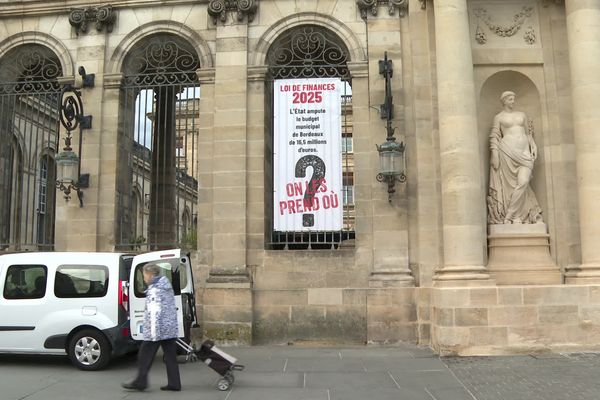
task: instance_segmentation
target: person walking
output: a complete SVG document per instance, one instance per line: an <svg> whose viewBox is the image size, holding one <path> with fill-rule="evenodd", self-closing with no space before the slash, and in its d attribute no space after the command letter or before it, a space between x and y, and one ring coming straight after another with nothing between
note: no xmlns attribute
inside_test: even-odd
<svg viewBox="0 0 600 400"><path fill-rule="evenodd" d="M121 384L124 389L143 391L148 387L148 373L152 365L159 346L162 347L166 364L168 383L160 390L175 391L181 391L180 375L176 357L176 341L178 333L177 313L174 294L171 284L167 278L159 275L161 268L156 264L150 263L143 266L143 275L144 281L147 285L143 330L144 339L138 353L138 368L137 377L132 381Z"/></svg>

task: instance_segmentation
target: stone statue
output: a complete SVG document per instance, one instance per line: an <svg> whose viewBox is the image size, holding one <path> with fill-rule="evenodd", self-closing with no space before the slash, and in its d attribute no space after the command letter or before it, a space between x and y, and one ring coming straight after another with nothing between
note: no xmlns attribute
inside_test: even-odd
<svg viewBox="0 0 600 400"><path fill-rule="evenodd" d="M529 184L531 179L534 162L537 157L537 147L534 141L532 121L522 112L514 110L515 92L507 91L500 96L504 109L493 118L493 126L490 133L490 180L487 200L488 204L488 223L493 224L530 224L542 222L541 209Z"/></svg>

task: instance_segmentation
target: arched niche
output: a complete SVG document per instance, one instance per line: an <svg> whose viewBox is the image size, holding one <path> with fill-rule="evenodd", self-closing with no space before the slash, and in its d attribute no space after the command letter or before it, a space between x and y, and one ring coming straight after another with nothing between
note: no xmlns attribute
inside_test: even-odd
<svg viewBox="0 0 600 400"><path fill-rule="evenodd" d="M490 155L489 146L489 136L494 116L502 110L501 94L505 91L513 91L516 95L515 110L522 111L533 121L534 131L534 139L538 148L538 156L534 166L533 175L530 184L542 209L544 222L548 223L548 201L547 196L546 173L547 168L544 145L544 136L540 93L534 82L525 74L512 70L503 70L495 73L487 78L481 87L478 105L478 125L480 136L480 144L484 162L483 170L485 171L485 189L487 194L489 182Z"/></svg>

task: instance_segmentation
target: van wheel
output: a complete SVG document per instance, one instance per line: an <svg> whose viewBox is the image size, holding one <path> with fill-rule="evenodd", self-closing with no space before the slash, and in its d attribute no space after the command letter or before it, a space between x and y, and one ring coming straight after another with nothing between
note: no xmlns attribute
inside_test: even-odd
<svg viewBox="0 0 600 400"><path fill-rule="evenodd" d="M99 331L90 329L86 329L75 333L69 342L67 351L70 359L73 365L82 370L98 370L104 367L110 359L110 346L104 335Z"/></svg>

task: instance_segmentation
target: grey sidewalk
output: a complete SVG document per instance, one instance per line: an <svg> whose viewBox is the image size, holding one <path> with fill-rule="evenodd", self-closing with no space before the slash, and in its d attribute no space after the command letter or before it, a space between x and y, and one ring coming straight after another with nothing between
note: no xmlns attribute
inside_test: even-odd
<svg viewBox="0 0 600 400"><path fill-rule="evenodd" d="M413 346L393 347L309 348L290 346L267 346L224 349L246 365L246 371L236 372L236 381L231 392L218 392L215 387L219 376L202 363L180 364L184 391L177 393L160 392L159 386L165 384L166 378L163 362L158 357L151 372L151 387L143 393L123 391L119 383L131 379L135 371L135 356L114 360L105 371L85 372L74 369L64 357L0 356L0 400L46 400L155 399L252 400L256 399L281 400L470 400L571 399L600 400L600 382L597 378L600 354L553 354L538 356L439 358L429 350Z"/></svg>

